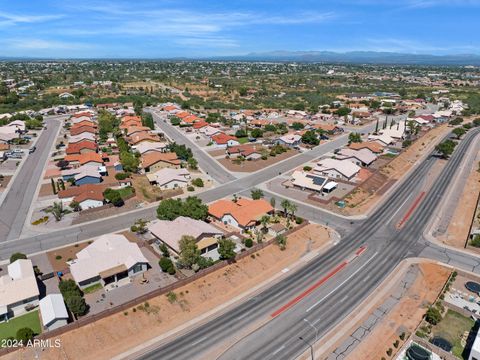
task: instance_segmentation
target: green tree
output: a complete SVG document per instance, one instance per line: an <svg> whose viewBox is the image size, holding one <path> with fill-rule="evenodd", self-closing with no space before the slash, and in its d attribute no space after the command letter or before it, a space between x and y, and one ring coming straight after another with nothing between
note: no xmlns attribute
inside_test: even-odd
<svg viewBox="0 0 480 360"><path fill-rule="evenodd" d="M427 311L425 315L425 320L429 323L433 325L435 325L439 323L442 319L440 311L435 307L434 306L430 306Z"/></svg>
<svg viewBox="0 0 480 360"><path fill-rule="evenodd" d="M12 263L19 259L27 259L27 256L25 254L18 252L14 253L10 256L10 263Z"/></svg>
<svg viewBox="0 0 480 360"><path fill-rule="evenodd" d="M54 217L57 222L61 220L63 217L65 213L65 211L63 207L63 203L61 201L59 202L54 202L54 203L51 209L51 213L52 213Z"/></svg>
<svg viewBox="0 0 480 360"><path fill-rule="evenodd" d="M256 200L260 199L264 197L264 194L262 190L260 189L255 188L251 190L251 195L252 199Z"/></svg>
<svg viewBox="0 0 480 360"><path fill-rule="evenodd" d="M268 230L267 226L270 222L270 216L268 215L263 215L260 220L260 222L262 225L262 229L265 234Z"/></svg>
<svg viewBox="0 0 480 360"><path fill-rule="evenodd" d="M127 151L124 151L120 153L120 161L124 170L124 171L136 173L138 169L139 163L139 162L138 158L133 154Z"/></svg>
<svg viewBox="0 0 480 360"><path fill-rule="evenodd" d="M302 130L304 128L304 124L300 122L293 122L291 126L291 128L294 128L292 129L299 131L297 130Z"/></svg>
<svg viewBox="0 0 480 360"><path fill-rule="evenodd" d="M336 112L337 115L341 117L350 114L351 110L350 108L346 107L340 107Z"/></svg>
<svg viewBox="0 0 480 360"><path fill-rule="evenodd" d="M466 130L465 129L461 127L456 127L458 128L453 129L452 133L458 138L456 139L460 139L466 132Z"/></svg>
<svg viewBox="0 0 480 360"><path fill-rule="evenodd" d="M319 144L320 141L315 131L309 130L303 134L301 138L302 142L307 144L315 146Z"/></svg>
<svg viewBox="0 0 480 360"><path fill-rule="evenodd" d="M180 251L179 262L184 266L191 269L197 262L201 256L200 251L197 246L195 238L191 236L183 235L179 242L179 249Z"/></svg>
<svg viewBox="0 0 480 360"><path fill-rule="evenodd" d="M151 129L154 130L155 126L154 127L154 122L152 114L148 113L142 113L142 125Z"/></svg>
<svg viewBox="0 0 480 360"><path fill-rule="evenodd" d="M201 178L197 178L192 180L192 184L197 187L204 187L204 183L202 179Z"/></svg>
<svg viewBox="0 0 480 360"><path fill-rule="evenodd" d="M169 257L161 257L159 261L159 265L162 271L171 275L173 275L177 272L176 271L175 267L172 261Z"/></svg>
<svg viewBox="0 0 480 360"><path fill-rule="evenodd" d="M353 132L349 134L349 143L360 143L362 142L361 135L362 134L355 132Z"/></svg>
<svg viewBox="0 0 480 360"><path fill-rule="evenodd" d="M286 249L287 241L287 237L285 235L281 234L282 235L279 235L275 238L276 242L279 246L281 250L285 250Z"/></svg>
<svg viewBox="0 0 480 360"><path fill-rule="evenodd" d="M148 230L147 225L148 222L146 220L142 219L137 219L131 227L131 231L134 232L136 232L138 234L145 234L147 231Z"/></svg>
<svg viewBox="0 0 480 360"><path fill-rule="evenodd" d="M108 188L104 190L103 194L105 199L116 207L120 207L124 205L124 200L123 200L119 191L109 188Z"/></svg>
<svg viewBox="0 0 480 360"><path fill-rule="evenodd" d="M283 210L285 218L286 217L288 216L288 211L290 208L291 204L289 200L285 199L283 201L282 199L281 206Z"/></svg>
<svg viewBox="0 0 480 360"><path fill-rule="evenodd" d="M449 157L453 152L456 145L457 144L453 141L449 139L448 139L437 145L435 149L440 153L443 158L448 159Z"/></svg>
<svg viewBox="0 0 480 360"><path fill-rule="evenodd" d="M170 253L168 247L165 243L162 242L159 246L159 250L160 250L164 258L165 257L170 257Z"/></svg>
<svg viewBox="0 0 480 360"><path fill-rule="evenodd" d="M246 137L247 135L246 131L242 129L240 129L235 132L235 137L240 138Z"/></svg>
<svg viewBox="0 0 480 360"><path fill-rule="evenodd" d="M222 239L218 240L218 252L220 256L221 259L226 260L234 258L236 256L235 249L236 245L234 241L228 238L224 239Z"/></svg>
<svg viewBox="0 0 480 360"><path fill-rule="evenodd" d="M197 160L193 157L189 158L187 162L188 166L191 170L197 170L198 168L198 164Z"/></svg>
<svg viewBox="0 0 480 360"><path fill-rule="evenodd" d="M24 344L28 343L29 341L33 339L34 335L35 335L33 330L31 328L25 327L17 330L16 335L16 340L20 341Z"/></svg>
<svg viewBox="0 0 480 360"><path fill-rule="evenodd" d="M74 201L71 202L69 206L74 212L78 212L82 210L81 206L79 202L74 200Z"/></svg>
<svg viewBox="0 0 480 360"><path fill-rule="evenodd" d="M251 136L254 138L261 138L263 135L263 131L260 129L256 128L251 131Z"/></svg>
<svg viewBox="0 0 480 360"><path fill-rule="evenodd" d="M65 298L65 302L69 310L76 316L81 316L87 313L88 308L84 298L82 296L78 295L72 295Z"/></svg>

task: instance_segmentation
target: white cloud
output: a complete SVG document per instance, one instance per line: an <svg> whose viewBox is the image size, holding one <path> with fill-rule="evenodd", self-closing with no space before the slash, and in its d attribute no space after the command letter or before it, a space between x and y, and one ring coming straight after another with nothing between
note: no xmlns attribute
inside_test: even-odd
<svg viewBox="0 0 480 360"><path fill-rule="evenodd" d="M63 15L23 15L13 14L1 11L0 12L0 23L12 25L22 23L32 23L45 22L59 19L63 17Z"/></svg>
<svg viewBox="0 0 480 360"><path fill-rule="evenodd" d="M54 40L36 39L17 39L8 39L0 41L3 45L9 48L29 50L75 50L91 48L92 45L84 43L74 42L58 41Z"/></svg>

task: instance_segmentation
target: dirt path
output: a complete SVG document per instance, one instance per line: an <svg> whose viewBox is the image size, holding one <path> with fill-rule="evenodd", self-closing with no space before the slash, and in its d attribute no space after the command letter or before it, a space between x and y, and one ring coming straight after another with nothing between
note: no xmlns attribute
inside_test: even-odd
<svg viewBox="0 0 480 360"><path fill-rule="evenodd" d="M330 239L328 230L320 225L310 224L288 236L287 250L282 251L275 245L268 246L250 257L246 257L235 263L210 274L175 291L176 300L170 302L166 296L160 296L149 301L148 306L142 305L97 321L89 325L71 331L60 336L61 348L47 348L42 353L42 359L108 359L169 331L225 303L278 274L285 268L291 266L310 250L318 249L328 244ZM32 359L35 355L31 348L26 348L7 355L4 359Z"/></svg>

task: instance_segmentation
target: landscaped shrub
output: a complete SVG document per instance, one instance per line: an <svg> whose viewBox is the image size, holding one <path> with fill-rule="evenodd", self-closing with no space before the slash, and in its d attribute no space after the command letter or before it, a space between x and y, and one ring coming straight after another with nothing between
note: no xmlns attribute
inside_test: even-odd
<svg viewBox="0 0 480 360"><path fill-rule="evenodd" d="M12 263L19 259L27 259L27 256L25 254L17 252L17 253L12 254L10 258L10 263Z"/></svg>
<svg viewBox="0 0 480 360"><path fill-rule="evenodd" d="M296 222L296 224L302 224L304 220L303 218L297 216L295 220Z"/></svg>
<svg viewBox="0 0 480 360"><path fill-rule="evenodd" d="M253 245L253 240L251 238L247 238L244 243L247 248L251 248Z"/></svg>
<svg viewBox="0 0 480 360"><path fill-rule="evenodd" d="M201 178L197 178L193 180L192 179L192 184L195 186L200 187L204 187L204 183L202 179Z"/></svg>
<svg viewBox="0 0 480 360"><path fill-rule="evenodd" d="M17 330L16 335L16 339L22 342L23 343L27 343L28 341L33 339L34 335L35 335L33 330L31 328L25 327Z"/></svg>
<svg viewBox="0 0 480 360"><path fill-rule="evenodd" d="M159 261L159 265L163 272L169 273L170 275L174 275L176 272L176 270L172 261L169 257L162 257Z"/></svg>
<svg viewBox="0 0 480 360"><path fill-rule="evenodd" d="M124 172L120 172L122 173L116 173L115 175L115 179L119 180L123 180L127 178L128 178L129 174Z"/></svg>
<svg viewBox="0 0 480 360"><path fill-rule="evenodd" d="M441 314L438 308L431 306L430 306L425 315L425 320L429 323L433 325L435 325L440 322L442 318L441 315Z"/></svg>

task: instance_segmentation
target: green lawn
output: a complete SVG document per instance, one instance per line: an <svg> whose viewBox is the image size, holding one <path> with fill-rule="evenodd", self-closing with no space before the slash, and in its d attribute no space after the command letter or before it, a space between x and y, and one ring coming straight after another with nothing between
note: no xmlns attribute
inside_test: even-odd
<svg viewBox="0 0 480 360"><path fill-rule="evenodd" d="M248 143L249 139L248 141L248 137L243 137L241 138L237 138L237 141L241 144L243 144Z"/></svg>
<svg viewBox="0 0 480 360"><path fill-rule="evenodd" d="M440 323L433 327L432 332L433 336L439 336L444 338L449 341L452 345L452 353L457 357L461 359L463 358L462 355L464 348L461 343L461 339L463 335L467 330L469 333L475 324L475 321L459 313L452 310L448 310L445 316Z"/></svg>
<svg viewBox="0 0 480 360"><path fill-rule="evenodd" d="M98 284L95 284L85 288L82 290L84 294L92 293L103 288L101 284L100 283L96 283Z"/></svg>
<svg viewBox="0 0 480 360"><path fill-rule="evenodd" d="M0 323L0 339L6 339L10 337L16 338L16 332L21 328L28 327L32 329L36 335L41 333L41 326L40 322L39 313L37 309L28 313L24 315L19 316L12 319L8 322L4 322Z"/></svg>
<svg viewBox="0 0 480 360"><path fill-rule="evenodd" d="M129 186L127 187L118 189L118 193L119 192L122 199L124 199L132 194L133 194L133 188Z"/></svg>

